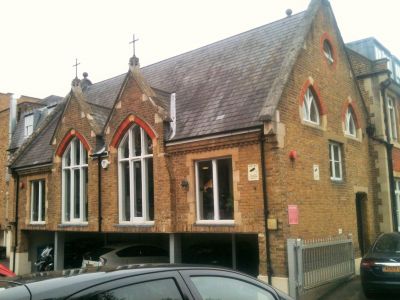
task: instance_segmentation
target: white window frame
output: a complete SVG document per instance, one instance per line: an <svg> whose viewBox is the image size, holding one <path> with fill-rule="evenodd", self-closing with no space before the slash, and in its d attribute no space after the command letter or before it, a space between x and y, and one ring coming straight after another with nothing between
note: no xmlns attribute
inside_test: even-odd
<svg viewBox="0 0 400 300"><path fill-rule="evenodd" d="M396 111L394 101L391 97L387 97L387 103L388 119L389 123L388 121L389 128L390 140L397 140L397 124Z"/></svg>
<svg viewBox="0 0 400 300"><path fill-rule="evenodd" d="M45 216L42 215L43 206L45 206L45 198L43 194L47 194L45 192L45 182L44 178L39 180L32 180L30 185L31 189L31 212L30 216L31 224L45 224ZM34 211L33 211L34 189L34 184L38 182L38 190L39 188L38 195L38 205L37 210L38 220L33 220Z"/></svg>
<svg viewBox="0 0 400 300"><path fill-rule="evenodd" d="M396 207L396 212L398 224L398 231L400 231L400 179L398 178L396 178L395 181L395 189Z"/></svg>
<svg viewBox="0 0 400 300"><path fill-rule="evenodd" d="M342 181L343 179L342 159L342 155L341 146L339 143L331 142L329 144L329 156L331 175L331 180L336 181ZM336 174L336 169L335 167L337 163L339 166L339 174ZM334 157L335 149L338 149L338 156L340 157Z"/></svg>
<svg viewBox="0 0 400 300"><path fill-rule="evenodd" d="M323 42L323 51L326 58L329 62L331 65L334 62L333 53L332 47L330 43L326 38Z"/></svg>
<svg viewBox="0 0 400 300"><path fill-rule="evenodd" d="M200 160L195 162L195 170L196 192L196 224L224 224L228 225L230 224L234 224L234 219L222 220L220 219L219 202L219 197L218 199L219 191L218 179L217 164L218 160L230 158L231 157L221 157L223 158L208 159ZM213 189L213 199L214 215L214 219L201 219L200 216L201 207L200 200L201 196L200 195L200 177L199 162L210 161L212 162L212 173L213 179L212 183ZM233 184L233 176L232 178L232 186Z"/></svg>
<svg viewBox="0 0 400 300"><path fill-rule="evenodd" d="M80 140L75 137L71 141L63 155L62 160L62 223L67 224L88 224L86 206L88 196L86 182L86 176L88 176L88 162L87 164L88 154L84 146ZM74 172L80 172L79 180L80 186L79 194L80 204L79 202L80 210L80 214L78 218L75 218L75 208L74 203L75 187ZM66 199L66 174L68 171L70 175L70 180L69 199ZM80 162L76 162L76 150L75 143L79 143L80 158ZM68 200L70 203L69 211L70 217L68 221L66 218L66 206ZM69 154L70 156L70 166L66 166L66 161ZM85 157L87 161L83 161Z"/></svg>
<svg viewBox="0 0 400 300"><path fill-rule="evenodd" d="M119 224L134 224L153 225L155 220L150 220L149 207L149 198L148 175L148 162L153 158L153 154L147 154L147 142L146 137L148 136L145 130L140 126L135 124L129 128L120 142L118 150L118 164L119 184L118 182L119 190ZM141 184L142 194L142 217L135 216L136 205L135 196L136 196L134 172L134 162L141 161L141 176L142 180ZM125 188L125 181L123 178L123 168L122 166L124 162L129 162L129 174L130 182L129 180L130 203L130 220L124 220L125 210L123 201ZM134 154L133 145L134 134L133 130L137 125L140 129L141 153L138 157L131 154ZM123 146L127 140L128 138L129 154L127 158L123 158Z"/></svg>
<svg viewBox="0 0 400 300"><path fill-rule="evenodd" d="M30 136L33 132L33 128L34 116L33 114L29 114L24 117L24 136L26 137Z"/></svg>
<svg viewBox="0 0 400 300"><path fill-rule="evenodd" d="M348 106L345 116L345 131L346 135L354 137L356 137L357 131L354 115L351 108L349 107ZM353 133L352 131L353 128Z"/></svg>
<svg viewBox="0 0 400 300"><path fill-rule="evenodd" d="M375 56L377 60L380 59L387 58L387 56L384 50L380 49L382 48L375 47Z"/></svg>
<svg viewBox="0 0 400 300"><path fill-rule="evenodd" d="M309 87L306 92L304 96L303 107L302 106L303 116L303 120L309 123L316 124L314 125L319 125L320 123L320 119L318 106L315 98L312 92L310 87ZM312 121L311 118L311 109L314 105L316 113L316 121Z"/></svg>

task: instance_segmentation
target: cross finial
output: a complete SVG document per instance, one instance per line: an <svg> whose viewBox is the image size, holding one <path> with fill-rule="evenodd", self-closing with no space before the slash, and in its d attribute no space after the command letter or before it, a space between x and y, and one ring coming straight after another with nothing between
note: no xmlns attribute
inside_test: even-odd
<svg viewBox="0 0 400 300"><path fill-rule="evenodd" d="M133 57L135 57L135 43L140 39L135 39L135 34L133 34L133 40L129 43L132 44L133 44Z"/></svg>
<svg viewBox="0 0 400 300"><path fill-rule="evenodd" d="M79 64L77 59L76 57L76 61L74 65L72 66L75 67L76 71L76 79L77 77L78 69L78 65L80 65L80 62Z"/></svg>

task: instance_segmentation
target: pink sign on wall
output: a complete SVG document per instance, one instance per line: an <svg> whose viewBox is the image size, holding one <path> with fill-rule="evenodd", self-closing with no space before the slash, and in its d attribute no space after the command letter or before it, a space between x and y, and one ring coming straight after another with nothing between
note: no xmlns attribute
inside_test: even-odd
<svg viewBox="0 0 400 300"><path fill-rule="evenodd" d="M289 225L294 225L298 224L299 220L299 215L298 206L296 205L288 205L288 215Z"/></svg>

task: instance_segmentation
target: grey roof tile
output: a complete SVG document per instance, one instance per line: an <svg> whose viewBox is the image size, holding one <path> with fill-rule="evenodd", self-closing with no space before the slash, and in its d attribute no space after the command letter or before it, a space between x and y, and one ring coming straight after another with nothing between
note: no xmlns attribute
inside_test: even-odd
<svg viewBox="0 0 400 300"><path fill-rule="evenodd" d="M277 74L281 69L286 53L290 48L298 27L304 16L304 12L260 27L203 47L148 66L141 69L144 76L151 86L176 93L177 119L177 131L173 140L252 127L262 124L259 120L259 115L265 100ZM220 115L225 115L222 120L216 119Z"/></svg>

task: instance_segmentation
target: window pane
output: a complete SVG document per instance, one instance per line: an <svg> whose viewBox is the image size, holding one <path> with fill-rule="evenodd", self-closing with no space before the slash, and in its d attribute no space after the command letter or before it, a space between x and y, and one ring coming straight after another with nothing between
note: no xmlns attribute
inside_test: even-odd
<svg viewBox="0 0 400 300"><path fill-rule="evenodd" d="M158 280L140 283L123 287L102 293L90 298L90 300L94 299L99 300L135 300L139 299L148 300L159 300L163 299L170 300L183 300L182 296L174 280L172 279L161 279L163 280Z"/></svg>
<svg viewBox="0 0 400 300"><path fill-rule="evenodd" d="M145 146L146 150L146 154L153 154L153 147L152 140L146 133L145 135L145 140L146 144Z"/></svg>
<svg viewBox="0 0 400 300"><path fill-rule="evenodd" d="M134 164L134 177L135 183L134 181L135 191L135 217L141 217L143 216L142 205L142 189L141 162L139 161L135 161Z"/></svg>
<svg viewBox="0 0 400 300"><path fill-rule="evenodd" d="M153 168L153 159L151 158L146 160L147 164L148 180L147 184L148 194L148 202L149 218L150 220L154 220L154 187Z"/></svg>
<svg viewBox="0 0 400 300"><path fill-rule="evenodd" d="M337 178L341 178L340 169L340 164L339 162L335 162L335 177Z"/></svg>
<svg viewBox="0 0 400 300"><path fill-rule="evenodd" d="M141 154L141 128L138 126L134 126L133 129L133 146L134 152L133 156L140 156Z"/></svg>
<svg viewBox="0 0 400 300"><path fill-rule="evenodd" d="M231 159L222 159L217 161L218 175L218 195L220 215L220 219L233 219L233 198L232 175L232 164Z"/></svg>
<svg viewBox="0 0 400 300"><path fill-rule="evenodd" d="M76 219L80 218L80 183L81 185L80 176L80 172L79 170L75 170L73 171L74 175L74 197L73 201L74 209L74 216L72 216Z"/></svg>
<svg viewBox="0 0 400 300"><path fill-rule="evenodd" d="M75 158L73 159L75 159L74 163L75 165L79 165L80 163L80 141L77 139L75 139L73 143L74 150L75 154Z"/></svg>
<svg viewBox="0 0 400 300"><path fill-rule="evenodd" d="M203 299L233 300L274 300L275 298L270 292L257 286L251 284L243 281L232 278L221 277L213 276L192 276L191 279Z"/></svg>
<svg viewBox="0 0 400 300"><path fill-rule="evenodd" d="M45 198L46 200L45 195L45 181L42 181L40 182L41 186L41 193L42 191L40 202L41 200L41 220L39 221L45 221Z"/></svg>
<svg viewBox="0 0 400 300"><path fill-rule="evenodd" d="M122 217L123 221L129 221L130 219L130 179L129 166L129 162L125 161L127 162L121 162L121 166L122 194Z"/></svg>
<svg viewBox="0 0 400 300"><path fill-rule="evenodd" d="M339 149L337 145L333 145L333 156L334 154L333 159L334 161L338 161L339 159Z"/></svg>
<svg viewBox="0 0 400 300"><path fill-rule="evenodd" d="M120 152L122 156L122 158L128 158L129 156L129 136L127 133L127 135L120 147Z"/></svg>
<svg viewBox="0 0 400 300"><path fill-rule="evenodd" d="M38 210L39 212L39 182L37 181L33 181L31 185L32 191L32 221L39 221Z"/></svg>
<svg viewBox="0 0 400 300"><path fill-rule="evenodd" d="M214 205L213 188L212 161L203 161L198 163L199 173L199 179L200 197L199 202L200 200L200 219L209 220L214 219Z"/></svg>
<svg viewBox="0 0 400 300"><path fill-rule="evenodd" d="M316 104L314 98L311 103L310 110L310 120L313 122L318 123L318 112Z"/></svg>
<svg viewBox="0 0 400 300"><path fill-rule="evenodd" d="M83 179L84 180L82 180L84 184L83 187L83 196L85 214L81 217L84 217L83 221L87 221L88 213L88 199L87 195L88 177L88 168L84 167L82 171Z"/></svg>
<svg viewBox="0 0 400 300"><path fill-rule="evenodd" d="M80 164L87 164L87 155L88 155L86 150L84 146L83 145L82 143L81 145L83 154L82 163Z"/></svg>
<svg viewBox="0 0 400 300"><path fill-rule="evenodd" d="M71 148L69 148L65 155L65 166L70 166L71 164Z"/></svg>
<svg viewBox="0 0 400 300"><path fill-rule="evenodd" d="M64 182L65 182L64 192L65 198L64 197L65 203L65 220L68 221L70 220L70 203L71 199L70 195L71 183L71 171L69 170L65 170L64 173L65 178Z"/></svg>

